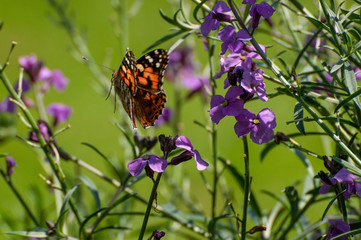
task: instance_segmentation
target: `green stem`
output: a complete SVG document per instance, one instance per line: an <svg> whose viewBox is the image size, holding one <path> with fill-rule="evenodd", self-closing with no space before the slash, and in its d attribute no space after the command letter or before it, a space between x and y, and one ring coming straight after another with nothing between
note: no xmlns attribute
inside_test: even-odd
<svg viewBox="0 0 361 240"><path fill-rule="evenodd" d="M21 195L15 187L12 182L10 176L6 176L8 175L1 169L0 168L0 173L3 177L6 182L12 191L16 196L33 222L36 226L40 226L40 225L36 219L34 215L31 211L29 207L27 205L25 201L22 197Z"/></svg>
<svg viewBox="0 0 361 240"><path fill-rule="evenodd" d="M241 231L241 238L242 240L246 239L247 216L248 210L249 197L250 191L250 187L249 160L249 151L248 147L247 136L244 136L243 139L244 153L243 158L244 156L245 169L245 173L244 192L244 201L242 222Z"/></svg>
<svg viewBox="0 0 361 240"><path fill-rule="evenodd" d="M44 152L53 171L56 177L59 181L61 186L61 188L64 194L67 192L67 187L65 182L59 171L58 167L55 163L55 161L50 151L49 147L47 143L41 134L35 120L21 99L17 94L11 84L5 73L4 73L2 69L0 69L0 78L9 93L13 99L14 99L21 104L19 106L27 120L31 126L33 131L35 132L38 139L40 145ZM70 206L79 224L81 224L81 219L79 214L72 201L69 201Z"/></svg>
<svg viewBox="0 0 361 240"><path fill-rule="evenodd" d="M253 37L251 40L252 45L256 48L257 52L262 58L264 62L268 67L280 80L289 92L297 101L301 103L305 110L315 119L317 124L331 137L340 148L344 150L347 154L357 165L361 167L361 160L357 156L350 148L348 148L346 144L342 142L339 136L332 131L317 114L307 103L294 89L292 85L283 77L280 70L278 66L268 59L266 55L260 47L257 41ZM247 30L247 28L243 22L236 8L233 4L231 0L227 0L231 9L237 20L243 29Z"/></svg>
<svg viewBox="0 0 361 240"><path fill-rule="evenodd" d="M160 181L162 174L163 173L158 173L156 181L154 183L151 194L149 198L149 200L147 206L146 212L144 217L142 226L141 231L139 235L138 240L142 240L146 229L147 223L149 218L153 203L154 200L156 195L158 185Z"/></svg>
<svg viewBox="0 0 361 240"><path fill-rule="evenodd" d="M217 192L218 178L217 157L218 159L217 146L217 128L215 123L212 123L211 139L212 149L213 165L214 169L213 174L213 185L212 196L211 215L212 219L215 219L216 215ZM213 77L215 75L214 70L214 51L215 45L214 40L208 39L209 53L210 76L210 77L212 84L212 98L215 94L215 89L217 88L215 80ZM212 234L212 238L214 238L214 234Z"/></svg>

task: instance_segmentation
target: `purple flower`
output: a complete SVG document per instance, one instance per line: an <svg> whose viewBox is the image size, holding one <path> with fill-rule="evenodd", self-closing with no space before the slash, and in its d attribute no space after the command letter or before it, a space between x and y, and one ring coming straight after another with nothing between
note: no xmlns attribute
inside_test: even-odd
<svg viewBox="0 0 361 240"><path fill-rule="evenodd" d="M11 96L7 96L1 103L0 101L0 111L4 112L13 113L15 112L16 105L15 103L10 101L9 98ZM22 92L25 93L29 91L30 87L30 86L29 82L24 80L22 83ZM29 101L29 99L23 97L23 95L22 94L22 99L27 107L31 107L32 105L32 101ZM18 94L18 83L17 81L14 87L15 90Z"/></svg>
<svg viewBox="0 0 361 240"><path fill-rule="evenodd" d="M161 116L159 117L155 123L156 126L159 126L170 123L170 122L173 117L173 111L169 108L165 107L163 110L163 112Z"/></svg>
<svg viewBox="0 0 361 240"><path fill-rule="evenodd" d="M39 121L38 126L40 133L43 136L44 140L48 142L49 141L52 134L45 122L41 121ZM36 142L40 141L39 140L35 132L33 131L32 130L29 134L29 140Z"/></svg>
<svg viewBox="0 0 361 240"><path fill-rule="evenodd" d="M263 101L267 101L268 99L265 88L265 84L263 81L263 75L264 71L262 69L258 69L250 73L251 78L243 78L241 82L241 86L250 94L252 94L256 93L259 99Z"/></svg>
<svg viewBox="0 0 361 240"><path fill-rule="evenodd" d="M159 240L163 237L165 236L165 232L162 231L160 232L156 230L154 230L153 233L152 237L154 237L154 240Z"/></svg>
<svg viewBox="0 0 361 240"><path fill-rule="evenodd" d="M233 86L235 86L243 81L251 81L252 79L251 73L252 67L252 62L251 58L246 57L244 61L240 63L242 64L241 65L237 65L232 71L230 70L228 71L228 75L224 82L224 87L225 89L232 85Z"/></svg>
<svg viewBox="0 0 361 240"><path fill-rule="evenodd" d="M221 47L222 50L221 55L223 55L227 50L228 48L231 52L236 53L240 53L242 49L244 44L243 41L247 41L253 39L249 35L246 30L242 29L237 32L237 34L235 34L235 30L233 26L232 25L228 25L221 29L218 34L219 38L223 41L223 43Z"/></svg>
<svg viewBox="0 0 361 240"><path fill-rule="evenodd" d="M228 115L229 116L237 116L243 108L244 102L241 100L237 98L244 93L241 87L236 86L232 86L227 92L225 96L226 97L224 97L220 95L215 95L211 100L211 108L209 111L211 118L211 119L214 123L218 124L221 119Z"/></svg>
<svg viewBox="0 0 361 240"><path fill-rule="evenodd" d="M226 3L222 1L218 1L214 6L209 14L204 18L204 22L201 25L201 32L203 36L207 37L212 30L216 30L219 26L221 21L230 22L231 24L231 10L227 5Z"/></svg>
<svg viewBox="0 0 361 240"><path fill-rule="evenodd" d="M14 172L13 168L16 167L17 167L16 161L15 161L13 157L9 156L6 156L7 173L7 177L8 176L10 177L13 173Z"/></svg>
<svg viewBox="0 0 361 240"><path fill-rule="evenodd" d="M250 137L254 143L259 144L266 143L272 140L274 135L273 129L276 127L275 115L272 110L266 108L259 112L257 116L249 110L245 109L240 110L240 114L235 117L237 121L234 127L234 129L238 137L244 136L251 132Z"/></svg>
<svg viewBox="0 0 361 240"><path fill-rule="evenodd" d="M261 16L265 18L266 19L270 18L273 14L275 10L267 3L265 2L260 3L262 4L258 4L254 3L257 1L253 0L244 0L243 3L244 4L252 4L251 9L250 7L249 13L252 17L252 28L256 28L258 26L259 22Z"/></svg>
<svg viewBox="0 0 361 240"><path fill-rule="evenodd" d="M59 123L67 121L70 116L72 112L71 106L70 108L69 106L59 103L53 103L48 106L47 109L48 114L54 117L53 127L54 126L55 126Z"/></svg>
<svg viewBox="0 0 361 240"><path fill-rule="evenodd" d="M354 69L356 81L357 79L359 81L361 78L361 69L357 67L355 68Z"/></svg>
<svg viewBox="0 0 361 240"><path fill-rule="evenodd" d="M345 222L341 220L329 220L328 223L329 223L329 227L326 240L328 240L343 233L350 231L350 225ZM346 236L344 237L338 238L341 240L346 240L349 238Z"/></svg>
<svg viewBox="0 0 361 240"><path fill-rule="evenodd" d="M332 186L333 186L338 182L333 178L331 178L327 176L327 174L322 171L321 170L318 174L323 185L320 187L319 192L319 193L324 194L328 193L331 187Z"/></svg>
<svg viewBox="0 0 361 240"><path fill-rule="evenodd" d="M224 55L221 55L220 61L221 71L213 77L216 79L220 78L223 74L227 72L234 67L240 66L244 64L242 63L248 58L261 59L261 56L257 53L255 48L253 46L249 46L245 44L244 44L240 52L241 53L232 53L224 57ZM258 66L251 62L251 69L255 70ZM264 53L265 53L266 49L263 45L259 45Z"/></svg>
<svg viewBox="0 0 361 240"><path fill-rule="evenodd" d="M203 76L199 76L192 74L186 74L188 75L183 75L182 80L182 82L183 86L191 91L187 98L189 98L195 94L196 93L201 93L205 96L208 96L207 90L210 91L211 87L209 80L205 77Z"/></svg>
<svg viewBox="0 0 361 240"><path fill-rule="evenodd" d="M68 84L68 79L64 76L60 70L56 70L52 71L45 67L43 67L40 72L39 77L39 79L43 81L42 90L43 93L49 92L50 86L52 86L58 91L64 91Z"/></svg>
<svg viewBox="0 0 361 240"><path fill-rule="evenodd" d="M165 73L167 80L174 82L177 76L181 76L185 75L192 74L194 70L193 52L192 48L188 47L189 46L185 46L183 47L179 47L177 48L169 54L169 63L167 69Z"/></svg>
<svg viewBox="0 0 361 240"><path fill-rule="evenodd" d="M163 172L166 168L167 166L167 162L166 160L155 155L144 155L143 157L135 159L127 165L129 171L132 176L138 176L147 166L153 171L159 172Z"/></svg>
<svg viewBox="0 0 361 240"><path fill-rule="evenodd" d="M319 174L321 181L323 184L320 189L319 192L322 194L326 193L329 191L330 187L336 184L336 181L343 184L345 188L345 192L343 194L344 198L347 199L351 197L351 195L356 194L360 197L361 197L361 178L358 178L345 168L341 168L332 178L324 178L325 174L321 171Z"/></svg>
<svg viewBox="0 0 361 240"><path fill-rule="evenodd" d="M207 168L209 164L202 159L198 151L194 149L192 144L188 138L184 136L180 136L176 139L175 143L177 147L187 150L185 154L188 154L193 155L194 158L196 162L196 166L199 171L201 171ZM172 158L171 164L176 165L180 163L180 161L177 161L173 160L175 158ZM190 158L186 159L182 160L184 161L189 160Z"/></svg>
<svg viewBox="0 0 361 240"><path fill-rule="evenodd" d="M333 178L339 182L340 183L344 183L346 190L343 194L344 198L347 199L351 197L351 195L356 193L356 190L354 182L356 180L356 176L354 175L346 169L344 168L343 168L337 172Z"/></svg>
<svg viewBox="0 0 361 240"><path fill-rule="evenodd" d="M28 75L32 83L36 82L38 79L39 73L43 66L43 62L42 61L38 61L36 55L34 54L27 56L20 56L19 59L19 63L20 65Z"/></svg>

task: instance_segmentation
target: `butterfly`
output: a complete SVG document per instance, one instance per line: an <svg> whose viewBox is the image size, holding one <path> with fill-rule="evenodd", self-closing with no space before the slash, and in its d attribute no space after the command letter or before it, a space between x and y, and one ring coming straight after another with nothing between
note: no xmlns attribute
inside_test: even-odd
<svg viewBox="0 0 361 240"><path fill-rule="evenodd" d="M137 60L136 61L133 51L127 51L118 70L114 70L112 76L112 84L114 87L116 93L119 97L125 110L132 121L133 128L137 128L136 118L139 121L143 128L153 126L155 122L162 113L166 102L166 95L162 85L163 84L162 79L169 60L167 51L162 49L156 49L146 54Z"/></svg>

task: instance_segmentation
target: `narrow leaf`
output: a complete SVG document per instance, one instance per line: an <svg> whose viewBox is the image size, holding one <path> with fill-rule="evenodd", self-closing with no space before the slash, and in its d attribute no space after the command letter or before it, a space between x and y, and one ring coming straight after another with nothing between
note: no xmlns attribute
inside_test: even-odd
<svg viewBox="0 0 361 240"><path fill-rule="evenodd" d="M96 186L92 180L89 177L85 176L79 176L80 180L87 186L94 198L97 209L98 210L100 209L101 203L99 196L97 187Z"/></svg>
<svg viewBox="0 0 361 240"><path fill-rule="evenodd" d="M294 109L294 118L295 124L297 128L302 134L306 135L305 128L304 129L303 112L303 107L301 103L297 102Z"/></svg>
<svg viewBox="0 0 361 240"><path fill-rule="evenodd" d="M73 187L73 188L68 191L64 198L59 214L58 218L55 224L56 227L61 230L63 226L64 222L65 215L68 210L67 206L70 200L71 195L75 192L76 189L78 188L79 184L78 184Z"/></svg>

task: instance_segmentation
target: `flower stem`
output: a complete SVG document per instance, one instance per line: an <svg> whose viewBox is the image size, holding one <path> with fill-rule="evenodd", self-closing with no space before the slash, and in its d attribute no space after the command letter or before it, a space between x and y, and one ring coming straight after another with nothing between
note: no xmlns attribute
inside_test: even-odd
<svg viewBox="0 0 361 240"><path fill-rule="evenodd" d="M35 132L38 139L41 147L44 153L47 158L53 172L56 177L59 181L62 190L65 195L67 191L67 186L59 171L58 167L55 163L54 157L52 155L49 148L48 144L43 137L40 132L36 122L34 118L30 112L21 99L15 91L6 75L3 71L3 69L0 69L0 78L12 98L19 102L22 107L20 108L22 111L26 119L31 126L33 131ZM79 224L81 223L81 218L79 214L72 201L70 199L69 204Z"/></svg>
<svg viewBox="0 0 361 240"><path fill-rule="evenodd" d="M0 173L3 177L6 182L12 191L16 196L33 222L36 226L40 226L34 215L31 211L29 207L27 206L26 202L22 197L21 195L17 190L13 184L9 176L7 176L5 172L1 169L0 168Z"/></svg>
<svg viewBox="0 0 361 240"><path fill-rule="evenodd" d="M217 146L217 127L215 123L212 123L211 140L212 148L213 168L214 166L213 177L213 186L212 195L211 216L213 220L216 216L216 207L218 178L217 157L218 159ZM214 54L215 44L213 40L209 39L208 38L209 54L210 76L210 77L212 84L212 98L215 94L215 90L217 87L215 80L213 77L215 75L214 70ZM214 237L214 234L211 235Z"/></svg>
<svg viewBox="0 0 361 240"><path fill-rule="evenodd" d="M250 187L249 160L249 152L248 147L247 136L244 136L243 138L244 154L243 156L245 165L245 173L244 192L244 200L242 224L241 231L241 238L242 240L246 239L246 227L247 219L248 205L249 201Z"/></svg>
<svg viewBox="0 0 361 240"><path fill-rule="evenodd" d="M151 194L149 198L149 200L147 206L146 212L144 217L142 226L141 231L139 235L138 240L142 240L146 229L147 223L149 218L153 203L154 200L156 195L158 185L160 181L162 174L163 173L158 173L157 176L157 178L154 183Z"/></svg>

